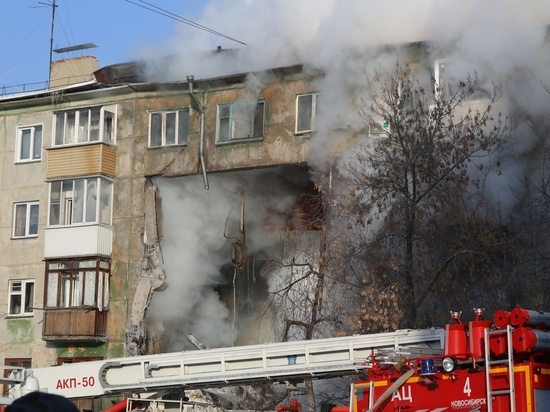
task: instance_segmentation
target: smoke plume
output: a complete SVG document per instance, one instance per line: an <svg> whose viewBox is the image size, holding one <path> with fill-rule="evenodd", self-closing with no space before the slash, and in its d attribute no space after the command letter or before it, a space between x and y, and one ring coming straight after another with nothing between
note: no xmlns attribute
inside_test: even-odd
<svg viewBox="0 0 550 412"><path fill-rule="evenodd" d="M191 73L198 79L253 71L299 63L322 70L325 74L315 86L321 95L316 135L311 139L311 163L322 166L330 162L338 142L334 132L343 126L358 127L362 121L350 96L359 96L369 73L394 67L396 55L384 52L384 46L426 41L430 60L444 58L450 60L449 75L458 78L475 72L483 85L503 85L503 96L524 112L526 119L545 115L550 99L543 86L550 84L550 55L544 42L550 17L550 2L543 0L520 2L516 0L398 0L386 1L364 0L212 0L205 9L199 22L247 45L181 24L168 43L153 50L142 50L137 58L149 61L148 72L149 79L160 81L181 80ZM293 201L292 192L275 185L259 184L255 174L225 173L211 178L212 188L205 192L197 177L156 181L161 189L165 218L164 258L171 288L154 299L150 313L163 313L162 318L191 318L189 327L212 346L231 344L228 309L220 304L213 290L220 282L220 267L227 263L227 240L222 232L229 214L230 232L235 229L239 194L243 190L247 197L247 227L258 229L272 208L281 213L289 210ZM506 213L514 208L512 191L517 189L517 178L532 160L529 154L538 141L527 127L518 127L514 138L500 155L501 176L489 176L490 188ZM249 236L250 247L262 248L270 236ZM264 80L251 79L249 95L257 94ZM171 65L155 65L156 58L170 56ZM211 325L216 335L200 330ZM219 47L227 52L214 52Z"/></svg>
<svg viewBox="0 0 550 412"><path fill-rule="evenodd" d="M199 175L177 178L155 178L154 182L159 187L164 218L163 226L162 253L169 288L154 295L150 308L150 316L155 333L171 339L169 346L174 350L180 350L188 344L183 337L189 332L208 347L232 346L239 334L238 326L247 324L251 319L238 319L238 325L233 325L232 303L222 302L220 291L225 287L231 289L232 276L245 276L246 270L236 272L231 264L231 245L240 238L244 227L246 253L250 256L271 251L280 244L279 231L285 229L286 219L295 203L296 197L308 179L304 170L293 168L269 168L271 169L213 174L209 177L210 190L205 191ZM251 292L247 299L255 300L262 295Z"/></svg>

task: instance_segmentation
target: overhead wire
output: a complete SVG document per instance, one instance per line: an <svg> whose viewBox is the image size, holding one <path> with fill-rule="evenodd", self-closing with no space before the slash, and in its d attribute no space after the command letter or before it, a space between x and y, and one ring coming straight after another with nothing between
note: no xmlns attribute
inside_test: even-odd
<svg viewBox="0 0 550 412"><path fill-rule="evenodd" d="M142 3L146 4L147 6L137 3L131 0L124 0L127 2L133 4L137 6L172 19L199 29L210 33L244 45L248 45L247 44L239 40L219 32L180 16L176 14L161 8L153 4L147 2L143 0L138 0Z"/></svg>
<svg viewBox="0 0 550 412"><path fill-rule="evenodd" d="M2 62L2 61L6 55L6 53L4 53L0 59L0 70L4 69L14 56L18 53L29 38L43 21L46 16L46 13L35 26L23 40L9 56L5 59L3 63ZM24 27L23 23L20 27ZM16 38L17 36L19 34L16 34Z"/></svg>
<svg viewBox="0 0 550 412"><path fill-rule="evenodd" d="M67 8L68 2L63 2L65 3L62 8L60 9L64 11L66 17L68 29L69 33L66 31L62 21L59 18L59 25L61 28L65 37L67 44L75 44L75 41L72 29L71 23L71 19L69 15L68 6ZM59 2L62 0L58 0Z"/></svg>

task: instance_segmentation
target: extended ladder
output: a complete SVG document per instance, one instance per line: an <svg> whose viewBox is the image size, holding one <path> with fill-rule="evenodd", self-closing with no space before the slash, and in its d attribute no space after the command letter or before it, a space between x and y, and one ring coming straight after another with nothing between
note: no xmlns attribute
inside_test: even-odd
<svg viewBox="0 0 550 412"><path fill-rule="evenodd" d="M146 392L161 389L183 387L187 389L220 387L269 381L276 382L307 378L324 378L357 373L363 370L372 354L380 350L410 350L430 352L435 349L440 350L444 347L444 328L434 328L421 330L400 330L395 332L290 342L276 343L139 356L71 364L67 365L32 369L33 375L44 390L71 397L98 396L106 394L130 392Z"/></svg>
<svg viewBox="0 0 550 412"><path fill-rule="evenodd" d="M485 329L485 337L484 335L486 367L485 366L487 394L487 412L493 412L493 396L498 396L509 395L510 408L510 412L516 412L515 403L514 365L513 356L512 329L511 325L507 325L506 329L499 329L495 330ZM491 360L490 356L491 354L489 342L489 336L505 335L505 339L507 358ZM508 388L496 390L492 390L491 376L496 373L491 366L496 365L503 365L507 365L508 378L509 384Z"/></svg>

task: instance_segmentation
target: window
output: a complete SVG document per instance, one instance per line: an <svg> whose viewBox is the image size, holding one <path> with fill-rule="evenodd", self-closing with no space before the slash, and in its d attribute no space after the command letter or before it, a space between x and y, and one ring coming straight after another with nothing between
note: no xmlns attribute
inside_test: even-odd
<svg viewBox="0 0 550 412"><path fill-rule="evenodd" d="M386 120L381 120L377 121L373 119L369 122L369 136L374 137L387 137L390 132L390 123Z"/></svg>
<svg viewBox="0 0 550 412"><path fill-rule="evenodd" d="M448 73L446 73L446 69L447 63L445 60L436 60L434 64L434 77L436 89L436 95L440 95L442 93L446 93L449 86L449 82Z"/></svg>
<svg viewBox="0 0 550 412"><path fill-rule="evenodd" d="M454 92L458 85L457 81L454 79L449 70L451 66L447 60L441 59L434 62L434 77L436 90L435 91L436 97L440 96L441 94L448 95L450 86ZM472 78L472 82L476 81L475 87L471 96L468 96L467 100L487 99L491 97L491 94L479 84L477 78ZM462 77L465 79L467 75L466 74Z"/></svg>
<svg viewBox="0 0 550 412"><path fill-rule="evenodd" d="M4 369L4 378L8 378L13 369L11 368L23 368L30 369L32 364L32 358L5 358L5 362L4 364L7 368ZM8 392L11 385L5 384L3 386L3 396L8 396Z"/></svg>
<svg viewBox="0 0 550 412"><path fill-rule="evenodd" d="M86 178L70 180L54 181L50 183L49 218L49 226L66 225L74 225L90 223L98 223L111 224L112 194L112 182L106 178L100 177L95 178Z"/></svg>
<svg viewBox="0 0 550 412"><path fill-rule="evenodd" d="M101 357L59 357L57 360L57 365L63 365L76 363L87 362L103 360L105 359Z"/></svg>
<svg viewBox="0 0 550 412"><path fill-rule="evenodd" d="M109 298L109 286L110 264L108 260L100 258L94 259L77 259L46 262L46 295L45 308L92 307L103 310L108 308Z"/></svg>
<svg viewBox="0 0 550 412"><path fill-rule="evenodd" d="M188 136L189 110L185 109L186 110L180 110L160 112L154 112L150 113L150 130L149 147L156 147L180 145L186 145Z"/></svg>
<svg viewBox="0 0 550 412"><path fill-rule="evenodd" d="M34 237L38 236L38 226L39 206L39 202L30 202L26 203L16 203L14 206L13 233L13 238Z"/></svg>
<svg viewBox="0 0 550 412"><path fill-rule="evenodd" d="M42 147L42 125L23 127L18 129L17 140L16 162L23 162L38 161L41 159Z"/></svg>
<svg viewBox="0 0 550 412"><path fill-rule="evenodd" d="M296 127L295 129L296 133L301 133L310 132L314 130L315 126L315 117L317 109L317 94L315 93L308 94L298 95L296 101Z"/></svg>
<svg viewBox="0 0 550 412"><path fill-rule="evenodd" d="M55 113L54 120L54 146L58 146L78 144L83 144L93 142L101 142L113 144L115 139L115 126L116 117L115 112L116 106L111 106L86 108L77 110L64 111Z"/></svg>
<svg viewBox="0 0 550 412"><path fill-rule="evenodd" d="M15 316L28 316L33 314L34 288L34 280L9 280L9 287L8 314Z"/></svg>
<svg viewBox="0 0 550 412"><path fill-rule="evenodd" d="M243 100L229 104L222 104L218 106L217 137L217 143L223 143L237 140L252 139L259 139L263 138L264 132L264 115L265 101Z"/></svg>

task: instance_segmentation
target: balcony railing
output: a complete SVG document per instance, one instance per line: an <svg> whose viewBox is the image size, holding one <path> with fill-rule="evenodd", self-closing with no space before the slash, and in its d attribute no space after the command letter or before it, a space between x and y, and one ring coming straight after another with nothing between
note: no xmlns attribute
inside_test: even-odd
<svg viewBox="0 0 550 412"><path fill-rule="evenodd" d="M91 225L69 226L63 226L49 227L45 229L44 254L45 259L72 257L95 256L103 256L110 257L112 252L113 231L113 227L109 225L97 224Z"/></svg>
<svg viewBox="0 0 550 412"><path fill-rule="evenodd" d="M107 317L107 311L100 311L95 308L84 307L86 308L72 308L44 309L43 326L42 336L44 340L50 341L54 340L59 341L106 341Z"/></svg>

